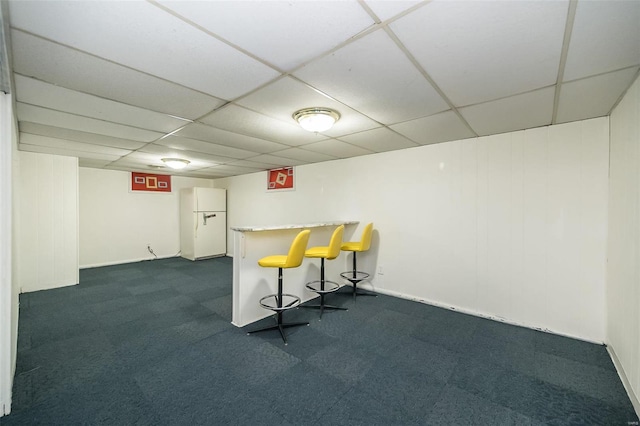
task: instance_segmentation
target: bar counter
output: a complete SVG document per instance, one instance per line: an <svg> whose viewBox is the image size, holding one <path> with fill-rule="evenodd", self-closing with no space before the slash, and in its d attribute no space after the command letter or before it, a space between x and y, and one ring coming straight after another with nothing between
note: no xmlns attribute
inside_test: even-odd
<svg viewBox="0 0 640 426"><path fill-rule="evenodd" d="M310 229L311 233L308 247L328 245L331 235L337 226L345 224L344 240L349 241L359 221L330 221L313 223L274 226L230 227L234 234L233 261L233 303L232 324L241 327L272 315L274 313L259 306L259 300L263 296L277 292L278 268L261 268L257 262L262 257L281 254L286 255L295 236L303 229ZM320 259L305 259L300 267L283 269L283 292L297 295L305 302L319 296L305 288L305 284L310 281L318 280L320 276ZM341 252L337 259L325 261L326 279L344 284L339 274L348 269L346 253ZM309 311L310 318L318 312Z"/></svg>

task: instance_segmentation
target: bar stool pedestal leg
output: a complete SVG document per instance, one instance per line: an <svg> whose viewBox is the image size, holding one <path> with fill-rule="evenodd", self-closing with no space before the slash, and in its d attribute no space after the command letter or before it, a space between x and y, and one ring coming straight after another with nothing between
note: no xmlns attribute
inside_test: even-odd
<svg viewBox="0 0 640 426"><path fill-rule="evenodd" d="M320 309L320 319L321 319L325 309L330 310L348 310L348 308L325 304L325 295L336 291L340 288L339 284L332 281L325 280L325 275L324 264L325 258L321 258L321 279L318 281L314 281L307 283L306 287L310 290L319 294L320 296L320 303L316 305L303 305L300 307L311 309Z"/></svg>

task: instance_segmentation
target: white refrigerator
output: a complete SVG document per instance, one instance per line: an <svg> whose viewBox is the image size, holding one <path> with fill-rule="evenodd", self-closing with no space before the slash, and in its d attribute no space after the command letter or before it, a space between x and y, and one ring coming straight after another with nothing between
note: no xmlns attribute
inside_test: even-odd
<svg viewBox="0 0 640 426"><path fill-rule="evenodd" d="M180 196L180 222L181 256L187 259L192 260L226 255L226 189L193 187L181 189Z"/></svg>

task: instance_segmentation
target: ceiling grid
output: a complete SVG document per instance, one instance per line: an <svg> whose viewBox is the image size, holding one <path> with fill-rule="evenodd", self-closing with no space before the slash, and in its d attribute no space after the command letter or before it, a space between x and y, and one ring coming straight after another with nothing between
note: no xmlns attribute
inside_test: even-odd
<svg viewBox="0 0 640 426"><path fill-rule="evenodd" d="M568 0L549 2L371 0L266 2L262 1L199 1L151 0L75 2L9 0L8 7L9 48L20 139L19 150L76 156L81 166L120 170L164 172L161 157L185 158L190 165L174 174L212 178L244 174L281 166L300 165L500 133L608 115L640 72L640 2ZM332 128L317 134L304 131L292 117L297 110L311 107L334 108L341 116Z"/></svg>
<svg viewBox="0 0 640 426"><path fill-rule="evenodd" d="M552 124L557 124L557 114L561 88L562 86L567 57L573 25L575 18L577 4L577 0L570 0L562 47L562 51L560 59L560 63L558 69L558 76L556 82L552 120Z"/></svg>

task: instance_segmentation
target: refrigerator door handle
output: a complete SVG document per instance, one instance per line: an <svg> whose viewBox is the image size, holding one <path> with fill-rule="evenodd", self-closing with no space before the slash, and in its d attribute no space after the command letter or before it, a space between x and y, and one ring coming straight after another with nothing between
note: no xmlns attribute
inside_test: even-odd
<svg viewBox="0 0 640 426"><path fill-rule="evenodd" d="M206 213L203 213L203 225L206 225L207 223L207 219L214 217L216 217L216 213L207 215Z"/></svg>

